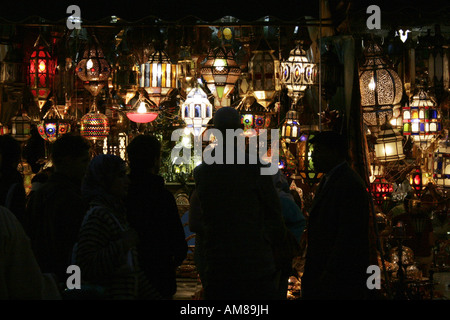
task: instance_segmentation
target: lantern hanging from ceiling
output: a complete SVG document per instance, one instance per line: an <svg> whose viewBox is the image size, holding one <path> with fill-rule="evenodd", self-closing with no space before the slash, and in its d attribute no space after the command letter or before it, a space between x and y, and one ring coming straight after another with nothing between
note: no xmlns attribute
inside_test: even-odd
<svg viewBox="0 0 450 320"><path fill-rule="evenodd" d="M159 113L159 109L157 105L151 100L145 97L143 93L140 93L138 98L133 103L133 98L130 102L134 104L132 110L128 111L126 114L129 120L138 123L148 123L154 121L158 117Z"/></svg>
<svg viewBox="0 0 450 320"><path fill-rule="evenodd" d="M109 125L109 121L106 115L98 111L95 101L94 102L90 109L88 113L81 118L80 135L87 139L95 142L99 140L103 140L108 137L110 129Z"/></svg>
<svg viewBox="0 0 450 320"><path fill-rule="evenodd" d="M190 90L188 94L186 99L181 108L182 118L185 122L187 127L191 133L195 136L200 136L206 128L206 126L211 119L213 115L213 105L209 101L205 92L198 86Z"/></svg>
<svg viewBox="0 0 450 320"><path fill-rule="evenodd" d="M379 206L381 206L385 201L389 199L394 191L393 184L387 181L384 177L379 176L375 178L375 179L370 185L370 187L371 193L375 203Z"/></svg>
<svg viewBox="0 0 450 320"><path fill-rule="evenodd" d="M8 45L8 49L5 58L0 63L0 83L5 84L15 84L25 83L24 78L24 66L23 59L21 59L17 49L15 45Z"/></svg>
<svg viewBox="0 0 450 320"><path fill-rule="evenodd" d="M209 50L206 60L200 72L206 82L208 88L217 100L219 107L222 107L225 100L234 89L236 81L238 80L241 73L241 69L236 63L233 50L228 50L222 47L218 47Z"/></svg>
<svg viewBox="0 0 450 320"><path fill-rule="evenodd" d="M342 86L343 78L343 68L336 53L333 52L333 47L330 41L325 47L326 51L321 55L321 87L322 91L321 94L324 99L328 104L331 99L336 93L339 86Z"/></svg>
<svg viewBox="0 0 450 320"><path fill-rule="evenodd" d="M244 134L245 136L249 136L258 135L261 129L268 129L271 123L272 117L276 114L271 109L267 108L262 105L258 103L257 99L254 95L250 94L240 100L239 105L235 108L239 113L241 117L241 122L243 126Z"/></svg>
<svg viewBox="0 0 450 320"><path fill-rule="evenodd" d="M281 139L282 139L287 143L296 142L300 135L300 127L299 112L293 109L291 109L286 113L286 117L281 129Z"/></svg>
<svg viewBox="0 0 450 320"><path fill-rule="evenodd" d="M375 144L375 157L377 161L383 162L387 162L400 160L405 158L403 151L403 138L400 132L392 127L389 122L382 126Z"/></svg>
<svg viewBox="0 0 450 320"><path fill-rule="evenodd" d="M196 59L193 58L191 54L191 50L189 46L181 46L179 54L177 63L178 67L178 77L180 81L181 88L187 93L194 87L194 83L196 76Z"/></svg>
<svg viewBox="0 0 450 320"><path fill-rule="evenodd" d="M297 148L298 169L297 172L304 181L312 186L321 180L323 173L317 172L314 168L314 164L312 158L312 154L314 149L314 145L309 141L316 135L316 131L304 131L296 142Z"/></svg>
<svg viewBox="0 0 450 320"><path fill-rule="evenodd" d="M302 98L306 89L310 86L316 84L317 68L316 64L309 62L305 51L302 46L301 41L295 48L290 51L290 54L287 60L281 62L281 81L288 91L288 95L293 101L294 106L297 104L298 100Z"/></svg>
<svg viewBox="0 0 450 320"><path fill-rule="evenodd" d="M383 54L381 47L374 41L370 41L364 51L365 61L359 72L359 78L362 110L363 114L363 120L372 132L377 132L381 126L392 117L393 107L401 102L403 88L401 80L399 76L387 62Z"/></svg>
<svg viewBox="0 0 450 320"><path fill-rule="evenodd" d="M249 62L249 70L251 81L251 89L259 104L268 109L269 104L272 102L276 92L281 90L280 77L279 73L280 67L280 62L273 54L274 50L270 48L265 38L259 45L256 50L253 51L253 55Z"/></svg>
<svg viewBox="0 0 450 320"><path fill-rule="evenodd" d="M447 138L440 141L437 149L434 154L433 178L435 182L438 187L447 191L450 187L450 142L448 136Z"/></svg>
<svg viewBox="0 0 450 320"><path fill-rule="evenodd" d="M55 70L56 64L50 53L50 46L41 35L39 35L33 47L33 51L30 56L29 62L28 75L31 92L40 110L45 104L51 91L55 74Z"/></svg>
<svg viewBox="0 0 450 320"><path fill-rule="evenodd" d="M440 113L436 103L432 97L428 95L422 87L417 94L413 96L412 100L409 106L405 106L403 109L403 135L407 136L411 136L416 145L423 150L427 149L436 137L441 132L441 124Z"/></svg>
<svg viewBox="0 0 450 320"><path fill-rule="evenodd" d="M70 121L64 120L57 108L53 104L52 106L43 117L42 121L38 124L37 128L40 135L43 139L52 143L58 139L61 136L71 131L71 126Z"/></svg>
<svg viewBox="0 0 450 320"><path fill-rule="evenodd" d="M177 88L178 74L178 68L176 63L172 63L167 53L162 50L155 50L151 55L147 63L140 65L139 86L146 90L152 100L159 106L162 101L173 89Z"/></svg>
<svg viewBox="0 0 450 320"><path fill-rule="evenodd" d="M20 141L27 141L31 136L31 129L32 121L25 111L21 108L14 117L11 118L11 136L17 140Z"/></svg>
<svg viewBox="0 0 450 320"><path fill-rule="evenodd" d="M410 184L413 191L416 195L416 196L420 198L425 190L425 189L430 181L431 183L431 175L428 173L423 171L421 167L422 166L417 166L411 171L410 176Z"/></svg>
<svg viewBox="0 0 450 320"><path fill-rule="evenodd" d="M124 99L125 103L128 103L130 99L134 96L138 88L139 66L135 55L128 51L124 51L120 53L120 54L115 65L113 76L113 82L116 90L119 95Z"/></svg>
<svg viewBox="0 0 450 320"><path fill-rule="evenodd" d="M98 41L94 35L93 39L84 52L82 58L76 68L76 74L83 82L84 87L94 96L97 96L106 84L111 71L110 65L106 59Z"/></svg>

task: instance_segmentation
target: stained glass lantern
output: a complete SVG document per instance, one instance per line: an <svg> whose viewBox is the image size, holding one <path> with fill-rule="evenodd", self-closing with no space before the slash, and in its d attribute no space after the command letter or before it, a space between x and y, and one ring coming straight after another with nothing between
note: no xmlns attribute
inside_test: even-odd
<svg viewBox="0 0 450 320"><path fill-rule="evenodd" d="M93 96L97 96L106 84L111 71L110 65L106 59L102 50L95 36L93 36L93 39L84 52L82 58L78 64L77 63L76 72L77 76L83 81L84 86Z"/></svg>
<svg viewBox="0 0 450 320"><path fill-rule="evenodd" d="M71 125L69 121L63 119L60 113L56 107L53 105L47 112L44 116L42 120L37 126L38 131L41 137L45 140L51 142L51 143L55 141L61 136L71 131Z"/></svg>
<svg viewBox="0 0 450 320"><path fill-rule="evenodd" d="M216 48L209 50L206 61L200 71L207 84L208 88L217 100L220 107L224 106L223 104L228 96L234 89L236 81L238 80L241 73L241 69L236 63L233 50L228 50L222 47L216 47Z"/></svg>
<svg viewBox="0 0 450 320"><path fill-rule="evenodd" d="M441 140L437 149L434 154L433 178L437 186L442 189L446 190L450 189L450 142L447 136L446 140Z"/></svg>
<svg viewBox="0 0 450 320"><path fill-rule="evenodd" d="M306 53L300 42L295 48L290 51L290 54L287 60L281 62L281 83L287 88L289 97L293 100L293 105L297 104L298 100L302 98L306 89L310 86L316 84L317 68L316 64L309 62Z"/></svg>
<svg viewBox="0 0 450 320"><path fill-rule="evenodd" d="M102 113L98 111L95 101L90 109L88 113L81 118L80 135L84 137L89 140L96 142L96 141L103 140L107 138L110 130L108 117Z"/></svg>
<svg viewBox="0 0 450 320"><path fill-rule="evenodd" d="M404 108L403 113L403 135L412 136L414 143L423 150L427 149L436 137L441 132L441 127L440 114L436 103L432 97L428 95L422 87L417 94L413 96L412 100L409 106Z"/></svg>
<svg viewBox="0 0 450 320"><path fill-rule="evenodd" d="M128 119L134 122L139 123L148 123L153 121L157 118L159 114L159 110L157 105L152 100L148 99L142 94L140 94L138 99L134 102L132 98L131 102L135 104L132 109L126 113Z"/></svg>
<svg viewBox="0 0 450 320"><path fill-rule="evenodd" d="M266 108L267 108L272 101L277 91L281 90L280 76L279 72L280 68L280 62L273 54L274 51L269 46L266 40L261 41L257 49L253 51L253 55L249 62L249 70L251 81L251 87L256 98L259 104Z"/></svg>
<svg viewBox="0 0 450 320"><path fill-rule="evenodd" d="M50 53L50 46L40 34L35 43L29 59L28 76L31 92L40 110L45 104L51 91L55 74L56 63Z"/></svg>
<svg viewBox="0 0 450 320"><path fill-rule="evenodd" d="M163 98L167 96L173 89L177 88L178 74L178 68L176 63L172 63L167 53L162 50L155 50L151 55L147 63L140 65L139 86L145 89L153 101L159 106Z"/></svg>
<svg viewBox="0 0 450 320"><path fill-rule="evenodd" d="M420 198L424 192L426 187L428 184L432 179L430 174L426 172L424 172L420 166L417 166L411 171L410 176L410 185L413 191L416 195L416 196Z"/></svg>
<svg viewBox="0 0 450 320"><path fill-rule="evenodd" d="M11 136L17 140L20 141L27 141L31 136L31 129L32 121L31 119L23 109L20 109L15 116L11 118Z"/></svg>
<svg viewBox="0 0 450 320"><path fill-rule="evenodd" d="M186 99L181 108L182 118L186 124L186 128L195 136L201 136L203 132L206 128L206 126L211 119L213 115L213 106L208 99L206 93L198 86L192 89L188 94Z"/></svg>
<svg viewBox="0 0 450 320"><path fill-rule="evenodd" d="M392 127L389 123L385 123L382 127L375 144L375 157L377 161L383 162L387 162L400 160L405 158L403 151L403 138L400 132Z"/></svg>
<svg viewBox="0 0 450 320"><path fill-rule="evenodd" d="M394 191L394 189L393 184L387 181L384 177L379 176L375 178L375 179L370 185L370 190L373 198L376 205L381 206L382 206L385 201L389 199Z"/></svg>
<svg viewBox="0 0 450 320"><path fill-rule="evenodd" d="M296 141L297 146L297 150L298 168L297 172L304 181L311 185L313 185L320 181L324 173L316 172L314 168L314 164L312 158L312 154L314 149L314 145L309 141L314 137L316 132L312 131L308 132L302 132L300 138Z"/></svg>
<svg viewBox="0 0 450 320"><path fill-rule="evenodd" d="M261 129L268 129L271 123L272 118L275 113L269 109L258 103L257 99L254 95L249 94L241 100L239 104L236 108L241 116L241 122L243 126L244 134L246 136L251 136L258 135Z"/></svg>
<svg viewBox="0 0 450 320"><path fill-rule="evenodd" d="M287 143L296 142L300 135L300 129L299 112L295 110L291 109L286 113L286 117L281 129L281 139L282 139Z"/></svg>
<svg viewBox="0 0 450 320"><path fill-rule="evenodd" d="M399 76L387 62L383 54L381 47L374 41L370 41L364 51L365 61L359 72L359 78L361 99L361 103L363 114L363 120L372 132L377 132L381 126L392 117L394 106L400 103L402 96L403 88L401 80Z"/></svg>

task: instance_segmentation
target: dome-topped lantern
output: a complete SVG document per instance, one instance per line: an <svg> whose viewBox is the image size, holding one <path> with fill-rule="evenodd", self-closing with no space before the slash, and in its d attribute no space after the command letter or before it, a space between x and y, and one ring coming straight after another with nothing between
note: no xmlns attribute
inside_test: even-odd
<svg viewBox="0 0 450 320"><path fill-rule="evenodd" d="M194 136L200 136L206 128L206 126L211 119L213 115L213 108L212 104L208 101L207 94L198 86L189 91L186 99L181 108L182 118L185 122L186 126L189 130Z"/></svg>
<svg viewBox="0 0 450 320"><path fill-rule="evenodd" d="M403 92L403 88L401 80L398 75L388 63L383 54L381 47L374 41L369 41L364 51L365 61L363 65L360 69L359 75L361 102L364 122L372 132L378 132L380 128L384 123L392 118L394 106L399 104L401 100Z"/></svg>
<svg viewBox="0 0 450 320"><path fill-rule="evenodd" d="M58 139L61 136L71 131L71 125L69 121L63 119L63 117L55 106L56 105L52 105L51 107L44 116L41 122L38 124L37 128L40 135L43 139L52 143Z"/></svg>
<svg viewBox="0 0 450 320"><path fill-rule="evenodd" d="M225 100L234 89L236 81L238 80L241 73L241 69L236 63L233 50L228 50L222 47L217 47L213 49L210 49L206 61L201 69L201 74L206 82L208 88L215 97L217 102L216 107L219 108L224 106L223 104Z"/></svg>

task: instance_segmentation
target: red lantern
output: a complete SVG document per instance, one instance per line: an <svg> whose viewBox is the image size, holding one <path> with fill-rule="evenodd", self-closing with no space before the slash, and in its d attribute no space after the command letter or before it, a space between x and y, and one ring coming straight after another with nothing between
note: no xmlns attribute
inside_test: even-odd
<svg viewBox="0 0 450 320"><path fill-rule="evenodd" d="M44 106L51 91L52 86L55 73L56 62L52 57L50 53L50 47L46 41L39 35L33 47L33 51L30 56L28 72L29 77L29 85L34 98L40 109Z"/></svg>
<svg viewBox="0 0 450 320"><path fill-rule="evenodd" d="M394 190L393 188L393 184L390 183L383 177L378 176L371 184L370 189L371 187L371 192L375 202L379 206L383 204L385 200L387 200L391 195Z"/></svg>

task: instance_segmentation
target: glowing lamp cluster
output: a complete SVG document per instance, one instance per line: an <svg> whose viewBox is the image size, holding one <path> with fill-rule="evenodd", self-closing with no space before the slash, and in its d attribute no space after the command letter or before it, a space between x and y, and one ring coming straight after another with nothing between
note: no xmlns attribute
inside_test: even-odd
<svg viewBox="0 0 450 320"><path fill-rule="evenodd" d="M219 102L220 108L228 96L234 89L235 84L241 73L241 69L236 63L233 50L227 50L222 47L217 47L208 51L207 59L200 71L202 76L206 82L208 88L217 100Z"/></svg>
<svg viewBox="0 0 450 320"><path fill-rule="evenodd" d="M403 151L403 138L400 132L392 127L389 123L385 123L382 127L375 144L375 157L378 161L383 162L387 162L400 160L405 158Z"/></svg>
<svg viewBox="0 0 450 320"><path fill-rule="evenodd" d="M30 56L29 62L28 75L31 92L41 111L45 104L51 91L55 73L55 68L56 64L50 53L50 48L43 38L39 35L33 48L33 51Z"/></svg>
<svg viewBox="0 0 450 320"><path fill-rule="evenodd" d="M287 88L289 97L293 99L293 105L296 105L299 99L303 97L305 90L310 86L315 84L317 72L317 68L316 64L309 62L306 53L301 44L298 44L295 48L290 51L290 54L287 60L281 62L281 83Z"/></svg>
<svg viewBox="0 0 450 320"><path fill-rule="evenodd" d="M372 132L377 132L381 125L382 125L392 118L394 106L400 103L402 96L403 88L401 80L398 75L386 61L381 48L376 42L370 41L364 51L365 61L363 65L360 69L359 76L361 103L363 114L363 120Z"/></svg>
<svg viewBox="0 0 450 320"><path fill-rule="evenodd" d="M422 88L417 94L413 96L412 100L409 106L405 106L403 109L403 135L413 137L414 143L424 150L428 148L431 143L440 132L441 130L441 124L439 111L436 103Z"/></svg>
<svg viewBox="0 0 450 320"><path fill-rule="evenodd" d="M186 124L186 128L195 136L200 136L206 128L206 126L211 119L213 114L213 105L209 101L205 92L199 87L194 87L196 88L191 89L187 96L187 97L181 108L182 118Z"/></svg>
<svg viewBox="0 0 450 320"><path fill-rule="evenodd" d="M385 201L389 199L394 191L393 183L389 183L384 177L377 176L375 179L370 185L370 190L372 194L374 201L377 205L382 205Z"/></svg>
<svg viewBox="0 0 450 320"><path fill-rule="evenodd" d="M47 112L44 116L42 120L37 126L38 131L40 135L43 139L52 143L58 139L61 136L71 131L71 127L70 122L64 120L59 112L53 104L52 106Z"/></svg>

